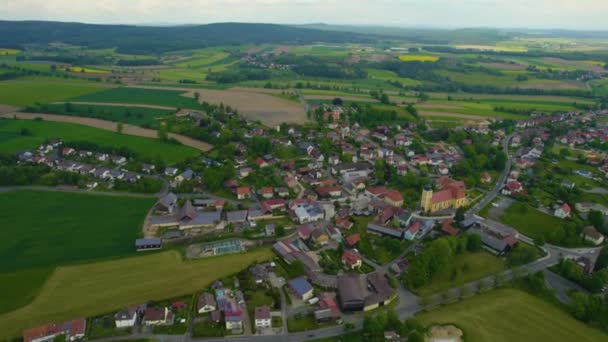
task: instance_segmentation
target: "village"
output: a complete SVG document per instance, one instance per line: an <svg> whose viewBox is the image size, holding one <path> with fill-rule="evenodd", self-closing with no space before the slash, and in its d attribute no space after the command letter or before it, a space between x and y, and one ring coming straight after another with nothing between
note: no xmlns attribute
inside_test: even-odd
<svg viewBox="0 0 608 342"><path fill-rule="evenodd" d="M125 169L129 158L70 147L59 141L49 141L34 151L19 152L18 162L44 164L51 168L85 176L85 188L112 187L114 182L136 183L148 177L160 182L159 198L145 220L141 237L134 242L134 248L143 253L182 246L189 259L206 258L271 245L275 256L270 262L258 263L227 279L218 279L211 286L189 296L171 299L151 298L149 303L126 303L123 309L106 315L48 324L23 331L25 342L47 341L64 334L69 341L84 338L150 334L169 335L190 334L194 338L240 335L281 336L297 332L328 328L357 326L366 313L387 308L410 314L448 299L449 295L419 295L424 286L413 288L414 276L408 273L436 240L460 241L473 251L484 251L484 257L508 261L523 248L535 251L517 266L536 270L553 266L569 258L590 277L599 251L592 248L604 244L605 226L591 219L598 211L603 219L608 213L608 208L594 199L597 194L605 194L608 160L604 151L594 149L595 142L608 142L607 111L545 115L511 124L499 120L438 135L417 123L364 127L345 118L347 109L336 103L315 108L322 131L284 125L271 129L252 128L247 135L254 145L267 140L266 148L235 143L235 158L204 158L195 165L155 165L146 163ZM525 230L506 217L510 207L528 203L522 214L544 215L573 226L566 237ZM220 187L208 188L204 167L229 167L233 171L222 175ZM542 168L555 168L555 175L538 180ZM395 332L385 331L386 340L401 340ZM591 248L583 253L555 246ZM455 284L448 292L466 284Z"/></svg>

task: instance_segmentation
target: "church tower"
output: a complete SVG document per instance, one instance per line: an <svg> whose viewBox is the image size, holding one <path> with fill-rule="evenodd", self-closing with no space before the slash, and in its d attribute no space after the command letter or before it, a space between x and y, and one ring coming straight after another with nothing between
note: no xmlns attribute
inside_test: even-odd
<svg viewBox="0 0 608 342"><path fill-rule="evenodd" d="M421 207L424 212L430 212L432 208L432 202L433 192L432 187L430 184L426 184L424 188L422 193L421 202Z"/></svg>

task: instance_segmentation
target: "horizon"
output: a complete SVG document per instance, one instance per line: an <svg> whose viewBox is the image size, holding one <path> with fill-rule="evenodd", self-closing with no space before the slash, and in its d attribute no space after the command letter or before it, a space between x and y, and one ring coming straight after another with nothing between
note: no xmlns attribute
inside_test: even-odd
<svg viewBox="0 0 608 342"><path fill-rule="evenodd" d="M15 21L48 21L147 26L166 26L199 25L230 22L249 23L273 23L283 25L302 25L318 23L345 26L377 26L393 28L459 29L474 28L545 30L608 31L605 17L608 13L608 2L593 0L544 0L527 3L523 0L467 0L456 4L447 0L424 1L420 0L380 0L373 3L361 0L348 1L344 0L323 1L319 0L300 0L295 2L286 0L187 0L176 3L166 3L160 0L91 0L85 1L63 0L31 0L15 1L9 0L0 5L0 20ZM361 12L368 14L362 18Z"/></svg>

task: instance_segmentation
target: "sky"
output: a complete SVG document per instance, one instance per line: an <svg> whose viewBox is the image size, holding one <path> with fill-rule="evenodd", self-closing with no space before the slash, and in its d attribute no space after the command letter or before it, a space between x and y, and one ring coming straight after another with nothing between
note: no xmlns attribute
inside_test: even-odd
<svg viewBox="0 0 608 342"><path fill-rule="evenodd" d="M608 30L608 0L0 0L0 20L41 20L122 24L201 24L219 22L257 22L287 24L325 23L332 24L457 28L466 27L531 28L556 28L586 30Z"/></svg>

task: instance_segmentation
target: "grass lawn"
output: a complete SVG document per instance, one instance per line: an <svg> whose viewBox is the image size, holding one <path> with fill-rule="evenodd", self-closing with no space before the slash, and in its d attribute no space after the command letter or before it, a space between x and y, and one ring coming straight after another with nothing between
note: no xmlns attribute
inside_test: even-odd
<svg viewBox="0 0 608 342"><path fill-rule="evenodd" d="M7 153L14 153L21 150L35 148L47 139L54 138L60 138L67 142L85 141L94 143L104 148L119 147L124 147L138 154L142 159L149 160L161 159L170 164L176 163L190 157L197 156L200 151L187 146L167 143L156 139L120 134L106 130L71 123L31 120L0 119L0 151ZM29 130L30 135L26 136L21 135L22 128Z"/></svg>
<svg viewBox="0 0 608 342"><path fill-rule="evenodd" d="M294 316L287 319L287 326L289 332L298 332L316 329L317 328L317 324L312 314L299 317Z"/></svg>
<svg viewBox="0 0 608 342"><path fill-rule="evenodd" d="M31 105L37 103L47 103L65 100L74 97L98 92L108 88L108 86L103 84L89 81L74 80L59 78L29 78L23 79L0 82L0 103L20 106Z"/></svg>
<svg viewBox="0 0 608 342"><path fill-rule="evenodd" d="M438 308L431 311L419 314L415 317L426 325L435 323L446 324L450 323L455 324L464 331L466 340L470 342L492 341L497 342L509 342L513 341L530 342L542 341L563 342L575 341L579 342L604 341L608 340L608 335L594 329L575 319L557 307L522 291L514 289L502 289L492 291L466 299L461 302Z"/></svg>
<svg viewBox="0 0 608 342"><path fill-rule="evenodd" d="M527 204L519 202L514 202L505 210L501 218L502 222L517 229L521 233L533 239L543 238L550 234L557 227L567 223L565 221L550 215L541 212L528 206Z"/></svg>
<svg viewBox="0 0 608 342"><path fill-rule="evenodd" d="M169 106L183 108L199 109L201 107L194 98L180 96L184 93L180 91L170 90L144 89L133 88L114 88L101 92L75 97L70 100L76 102L101 102L114 103L137 104L143 104L165 106Z"/></svg>
<svg viewBox="0 0 608 342"><path fill-rule="evenodd" d="M455 256L450 263L450 267L443 272L436 274L432 279L430 283L419 290L419 294L424 296L442 291L450 288L459 286L472 281L486 277L486 276L500 272L507 268L506 263L502 260L484 251L475 253L467 252Z"/></svg>
<svg viewBox="0 0 608 342"><path fill-rule="evenodd" d="M6 312L26 304L31 301L54 267L62 265L103 258L123 256L134 254L133 241L139 234L144 216L155 200L151 199L100 196L54 192L14 191L0 194L0 201L3 205L0 209L0 217L5 238L0 240L0 292L11 295L0 303L0 312Z"/></svg>
<svg viewBox="0 0 608 342"><path fill-rule="evenodd" d="M22 329L51 321L59 321L84 316L91 316L106 312L111 312L129 305L190 294L206 287L214 280L238 272L254 262L271 259L272 255L270 248L261 248L249 251L245 254L236 254L185 261L177 251L172 251L108 261L58 268L45 284L33 302L15 311L0 316L0 339L7 339L17 336ZM66 298L76 298L79 300L66 300Z"/></svg>

